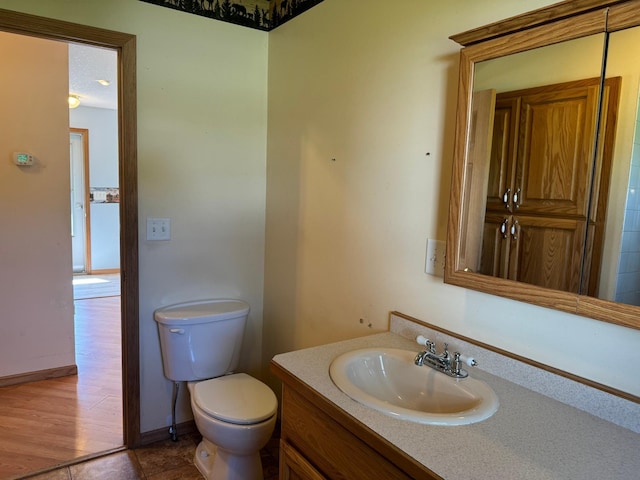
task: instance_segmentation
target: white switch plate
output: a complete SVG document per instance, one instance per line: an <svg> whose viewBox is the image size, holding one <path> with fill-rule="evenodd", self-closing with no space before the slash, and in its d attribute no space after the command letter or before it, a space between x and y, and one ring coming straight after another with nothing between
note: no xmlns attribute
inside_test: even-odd
<svg viewBox="0 0 640 480"><path fill-rule="evenodd" d="M166 241L171 239L171 233L170 218L157 218L147 217L147 230L146 239L149 241Z"/></svg>
<svg viewBox="0 0 640 480"><path fill-rule="evenodd" d="M444 277L445 251L445 242L440 240L428 239L427 242L427 246L425 268L425 273L440 277Z"/></svg>

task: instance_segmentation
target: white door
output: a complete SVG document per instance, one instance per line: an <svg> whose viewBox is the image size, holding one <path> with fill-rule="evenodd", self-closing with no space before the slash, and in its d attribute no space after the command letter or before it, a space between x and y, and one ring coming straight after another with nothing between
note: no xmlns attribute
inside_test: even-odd
<svg viewBox="0 0 640 480"><path fill-rule="evenodd" d="M87 271L86 233L86 215L87 211L85 187L85 168L84 147L85 135L81 132L70 132L70 164L71 186L70 194L71 206L71 223L72 253L73 273L82 273Z"/></svg>

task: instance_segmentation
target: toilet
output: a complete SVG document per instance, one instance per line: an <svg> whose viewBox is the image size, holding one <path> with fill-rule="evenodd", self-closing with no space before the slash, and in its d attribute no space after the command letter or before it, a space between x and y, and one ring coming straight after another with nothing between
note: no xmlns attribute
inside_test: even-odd
<svg viewBox="0 0 640 480"><path fill-rule="evenodd" d="M211 480L263 480L260 452L272 435L276 423L277 401L276 396L268 386L247 374L234 372L240 359L243 334L250 306L241 300L203 300L172 305L154 311L154 318L158 325L164 373L167 378L175 382L186 381L191 399L191 405L196 425L203 438L196 450L194 463L205 478Z"/></svg>

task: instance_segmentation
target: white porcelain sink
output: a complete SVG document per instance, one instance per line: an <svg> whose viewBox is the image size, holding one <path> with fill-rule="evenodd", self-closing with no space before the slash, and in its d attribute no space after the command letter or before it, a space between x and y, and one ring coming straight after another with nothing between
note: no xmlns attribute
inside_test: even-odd
<svg viewBox="0 0 640 480"><path fill-rule="evenodd" d="M497 411L499 403L496 394L485 382L469 377L462 379L452 378L427 366L418 366L413 363L417 352L388 348L368 348L348 352L336 358L330 366L330 376L336 386L355 401L394 417L424 424L441 425L463 425L477 422L487 419Z"/></svg>

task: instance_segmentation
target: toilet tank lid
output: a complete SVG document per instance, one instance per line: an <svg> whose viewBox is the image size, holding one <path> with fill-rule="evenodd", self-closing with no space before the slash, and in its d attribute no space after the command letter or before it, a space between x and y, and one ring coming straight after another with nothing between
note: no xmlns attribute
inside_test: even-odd
<svg viewBox="0 0 640 480"><path fill-rule="evenodd" d="M250 307L246 302L239 300L220 299L216 300L202 300L176 304L163 307L154 312L154 318L159 324L175 325L197 324L224 320L241 316L247 315Z"/></svg>

